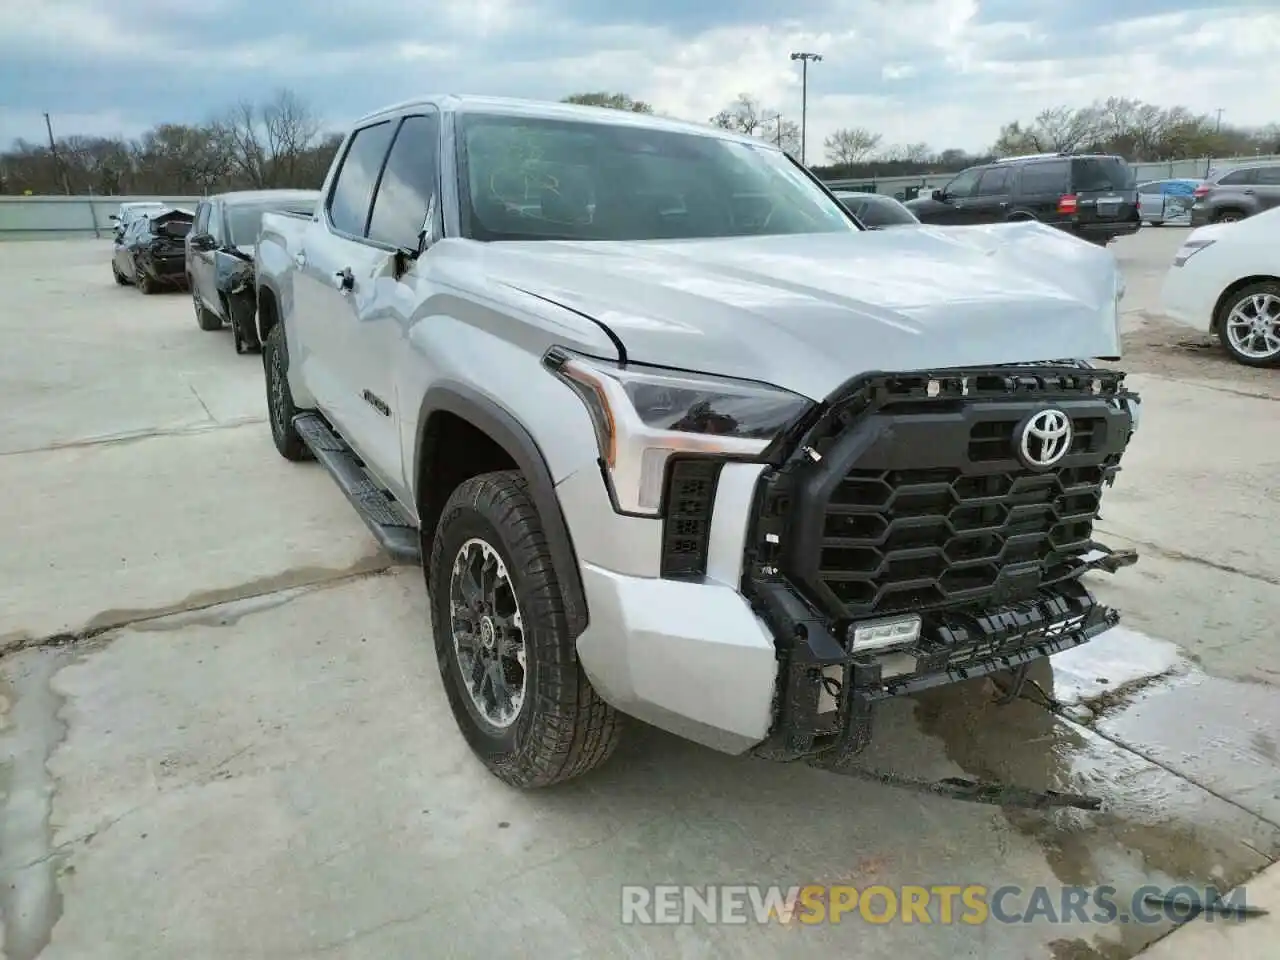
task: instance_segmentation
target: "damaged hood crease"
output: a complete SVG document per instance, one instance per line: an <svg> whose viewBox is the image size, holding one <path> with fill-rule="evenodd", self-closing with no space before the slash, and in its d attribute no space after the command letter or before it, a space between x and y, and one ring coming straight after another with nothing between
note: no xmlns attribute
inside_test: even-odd
<svg viewBox="0 0 1280 960"><path fill-rule="evenodd" d="M491 280L529 292L605 324L623 344L628 360L764 381L819 400L854 375L872 371L893 372L1120 356L1116 300L1123 287L1111 252L1035 222L984 226L677 241L495 243L487 245L485 269Z"/></svg>

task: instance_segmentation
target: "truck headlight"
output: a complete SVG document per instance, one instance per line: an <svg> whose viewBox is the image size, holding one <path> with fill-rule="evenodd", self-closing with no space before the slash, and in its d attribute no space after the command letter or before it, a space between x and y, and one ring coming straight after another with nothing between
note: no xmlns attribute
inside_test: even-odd
<svg viewBox="0 0 1280 960"><path fill-rule="evenodd" d="M556 347L546 355L545 365L576 392L586 406L594 425L600 456L615 506L620 512L650 516L660 515L667 462L674 455L698 455L750 460L759 458L773 440L812 406L811 400L783 389L755 382L636 364L623 364L579 355Z"/></svg>

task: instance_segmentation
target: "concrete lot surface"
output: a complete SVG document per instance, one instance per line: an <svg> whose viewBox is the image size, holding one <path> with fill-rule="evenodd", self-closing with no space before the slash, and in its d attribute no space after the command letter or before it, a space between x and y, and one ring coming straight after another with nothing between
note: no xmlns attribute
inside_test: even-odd
<svg viewBox="0 0 1280 960"><path fill-rule="evenodd" d="M1120 479L1103 504L1102 539L1141 550L1140 564L1094 586L1124 613L1124 626L1039 670L1038 680L1065 704L1069 720L1025 700L997 707L984 680L898 703L883 711L866 766L914 775L982 777L1102 796L1102 812L1047 812L964 803L807 768L725 757L638 725L607 768L562 788L523 795L499 784L470 755L447 710L431 646L420 570L391 566L319 466L285 464L269 440L259 358L235 356L229 334L198 331L188 294L144 295L112 283L107 243L87 241L1 245L0 486L0 681L0 909L7 960L494 957L767 958L1129 958L1174 928L1173 921L1096 923L1096 911L1060 917L1062 887L1110 885L1124 914L1141 885L1237 888L1280 857L1280 675L1273 632L1280 617L1280 431L1278 374L1233 366L1200 332L1168 324L1155 306L1159 280L1185 230L1145 230L1113 247L1128 277L1126 366L1144 399L1143 420ZM623 885L1013 885L1003 916L1028 911L1035 886L1047 886L1053 905L1018 922L941 922L873 922L855 909L838 923L624 924ZM1202 957L1275 938L1274 918L1186 925L1156 946L1153 958ZM1275 871L1247 893L1274 901Z"/></svg>

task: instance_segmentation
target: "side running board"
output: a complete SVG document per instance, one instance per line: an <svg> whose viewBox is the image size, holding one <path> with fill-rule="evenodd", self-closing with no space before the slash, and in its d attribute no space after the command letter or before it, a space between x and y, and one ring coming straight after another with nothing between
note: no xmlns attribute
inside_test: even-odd
<svg viewBox="0 0 1280 960"><path fill-rule="evenodd" d="M405 512L389 493L374 482L355 453L329 426L319 414L309 412L298 414L293 421L295 428L318 462L327 470L370 529L384 551L400 563L415 565L421 564L419 532Z"/></svg>

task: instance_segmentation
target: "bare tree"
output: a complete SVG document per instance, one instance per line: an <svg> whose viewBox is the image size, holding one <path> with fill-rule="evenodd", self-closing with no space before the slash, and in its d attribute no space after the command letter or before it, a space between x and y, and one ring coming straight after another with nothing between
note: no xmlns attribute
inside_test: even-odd
<svg viewBox="0 0 1280 960"><path fill-rule="evenodd" d="M776 144L789 154L798 155L800 150L801 133L799 124L778 114L775 114L766 118L759 134L761 138Z"/></svg>
<svg viewBox="0 0 1280 960"><path fill-rule="evenodd" d="M1043 110L1036 116L1034 125L1042 150L1071 152L1097 139L1103 125L1098 108L1073 109L1063 106Z"/></svg>
<svg viewBox="0 0 1280 960"><path fill-rule="evenodd" d="M630 95L623 93L600 92L592 92L576 93L563 98L562 102L582 105L606 107L631 112L650 114L654 112L652 105L644 101L633 99Z"/></svg>
<svg viewBox="0 0 1280 960"><path fill-rule="evenodd" d="M858 163L866 159L874 152L881 142L881 135L860 127L838 129L824 140L824 148L828 160L834 164L845 165Z"/></svg>
<svg viewBox="0 0 1280 960"><path fill-rule="evenodd" d="M928 144L921 142L908 144L891 144L882 148L874 154L873 159L880 163L901 164L924 164L931 158L931 152Z"/></svg>
<svg viewBox="0 0 1280 960"><path fill-rule="evenodd" d="M241 101L213 126L213 138L222 144L237 175L256 188L268 188L296 180L300 159L313 148L320 129L320 124L310 108L293 92L283 89L260 107L249 101Z"/></svg>
<svg viewBox="0 0 1280 960"><path fill-rule="evenodd" d="M710 118L710 123L716 126L752 136L759 135L765 126L765 117L759 101L748 93L741 93L731 105Z"/></svg>

